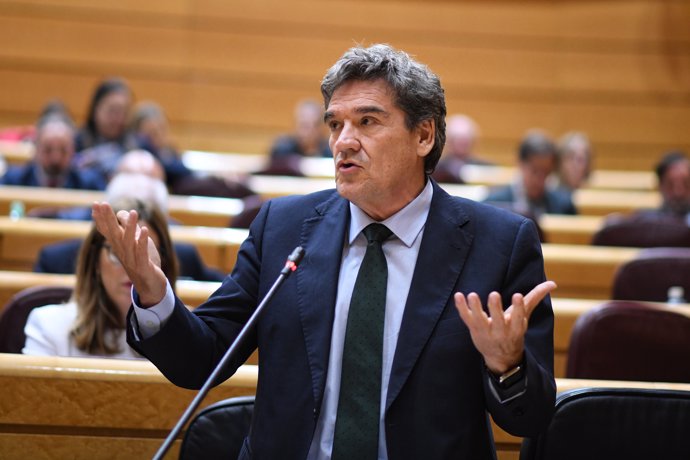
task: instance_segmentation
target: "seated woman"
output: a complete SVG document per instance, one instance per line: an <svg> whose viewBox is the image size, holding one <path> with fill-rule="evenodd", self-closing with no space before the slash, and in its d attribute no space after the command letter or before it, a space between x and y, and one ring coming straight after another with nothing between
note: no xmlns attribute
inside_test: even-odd
<svg viewBox="0 0 690 460"><path fill-rule="evenodd" d="M26 340L22 353L33 355L75 356L79 357L92 356L118 358L139 358L138 354L126 344L125 326L126 316L131 303L131 282L119 261L111 252L106 240L93 225L82 246L77 264L75 289L69 302L61 305L52 305L36 308L30 314L25 328ZM145 205L138 201L128 201L117 204L116 209L135 209L144 223L150 230L151 239L158 249L161 257L161 266L173 289L177 275L177 263L164 214L155 207Z"/></svg>

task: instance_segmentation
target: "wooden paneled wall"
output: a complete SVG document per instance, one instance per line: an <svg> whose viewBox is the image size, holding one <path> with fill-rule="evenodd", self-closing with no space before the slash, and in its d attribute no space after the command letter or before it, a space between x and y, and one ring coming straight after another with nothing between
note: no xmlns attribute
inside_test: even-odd
<svg viewBox="0 0 690 460"><path fill-rule="evenodd" d="M153 0L147 1L93 2L89 0L28 0L0 2L0 125L31 123L44 103L52 97L62 97L78 120L83 120L92 89L103 76L120 75L129 80L138 99L155 99L167 109L180 148L263 153L275 135L290 129L294 104L301 97L320 97L318 85L326 69L353 43L388 42L413 54L439 74L446 90L449 113L464 112L476 118L482 129L481 154L501 164L513 164L515 146L527 128L541 127L555 136L576 128L590 134L598 153L597 166L609 169L649 169L666 149L690 147L690 4L682 0L607 0L597 1L561 0L497 1L461 0L317 1Z"/></svg>

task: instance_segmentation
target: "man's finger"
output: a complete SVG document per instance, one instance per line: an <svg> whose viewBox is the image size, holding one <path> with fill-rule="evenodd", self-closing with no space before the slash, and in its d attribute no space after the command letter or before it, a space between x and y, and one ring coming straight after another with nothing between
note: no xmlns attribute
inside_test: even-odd
<svg viewBox="0 0 690 460"><path fill-rule="evenodd" d="M472 321L472 313L468 305L464 294L458 292L454 295L455 305L462 319L466 324L469 327Z"/></svg>
<svg viewBox="0 0 690 460"><path fill-rule="evenodd" d="M476 324L483 324L488 327L489 323L490 323L489 318L482 306L482 303L479 295L472 291L467 297L469 307L472 312L473 317Z"/></svg>
<svg viewBox="0 0 690 460"><path fill-rule="evenodd" d="M510 322L509 325L511 331L516 334L523 335L526 328L525 322L527 317L526 312L527 308L525 304L525 297L520 294L514 294L512 298Z"/></svg>
<svg viewBox="0 0 690 460"><path fill-rule="evenodd" d="M503 310L501 297L496 291L492 291L489 295L488 302L488 308L491 318L492 326L498 334L501 334L505 327L504 311Z"/></svg>
<svg viewBox="0 0 690 460"><path fill-rule="evenodd" d="M551 292L557 287L556 283L552 281L546 281L541 283L524 296L525 312L525 316L528 320L530 316L535 307Z"/></svg>

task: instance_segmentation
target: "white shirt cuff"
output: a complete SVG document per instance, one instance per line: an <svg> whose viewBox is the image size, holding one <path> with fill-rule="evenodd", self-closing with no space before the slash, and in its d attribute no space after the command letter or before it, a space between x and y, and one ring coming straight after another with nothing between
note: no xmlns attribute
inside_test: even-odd
<svg viewBox="0 0 690 460"><path fill-rule="evenodd" d="M137 305L138 297L133 286L131 295L134 313L131 320L137 324L133 324L136 338L138 340L149 338L159 332L173 313L175 301L172 289L169 283L167 283L165 297L157 304L148 308L142 308ZM138 337L137 330L143 337Z"/></svg>

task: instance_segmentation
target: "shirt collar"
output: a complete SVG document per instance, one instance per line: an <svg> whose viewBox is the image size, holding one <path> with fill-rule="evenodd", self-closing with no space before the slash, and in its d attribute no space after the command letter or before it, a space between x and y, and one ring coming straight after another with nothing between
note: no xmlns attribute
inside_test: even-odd
<svg viewBox="0 0 690 460"><path fill-rule="evenodd" d="M433 188L431 181L427 180L427 182L421 193L403 208L395 214L381 222L389 228L407 247L411 247L423 228L429 212L433 193ZM351 245L363 229L371 223L377 222L351 202L349 204L351 217L349 229L348 242Z"/></svg>

